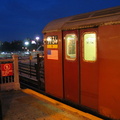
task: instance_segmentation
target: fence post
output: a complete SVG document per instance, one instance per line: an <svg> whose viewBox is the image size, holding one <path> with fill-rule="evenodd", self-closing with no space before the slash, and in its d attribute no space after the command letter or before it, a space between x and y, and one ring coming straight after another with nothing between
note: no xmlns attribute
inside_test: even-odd
<svg viewBox="0 0 120 120"><path fill-rule="evenodd" d="M16 90L20 89L19 76L18 62L18 55L13 55L12 57L14 61L13 64L14 62L14 84L15 82L14 86L15 85L14 89Z"/></svg>
<svg viewBox="0 0 120 120"><path fill-rule="evenodd" d="M37 54L37 77L38 83L38 87L41 88L40 73L40 61L39 54Z"/></svg>

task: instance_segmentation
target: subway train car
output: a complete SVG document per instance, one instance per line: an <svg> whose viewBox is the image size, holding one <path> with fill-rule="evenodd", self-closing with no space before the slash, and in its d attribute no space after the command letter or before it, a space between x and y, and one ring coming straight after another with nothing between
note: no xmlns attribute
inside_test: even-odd
<svg viewBox="0 0 120 120"><path fill-rule="evenodd" d="M104 116L114 119L120 119L120 6L110 8L77 15L54 20L47 24L43 30L44 38L44 49L45 81L45 92L57 98L71 102L79 106L82 106L98 113Z"/></svg>

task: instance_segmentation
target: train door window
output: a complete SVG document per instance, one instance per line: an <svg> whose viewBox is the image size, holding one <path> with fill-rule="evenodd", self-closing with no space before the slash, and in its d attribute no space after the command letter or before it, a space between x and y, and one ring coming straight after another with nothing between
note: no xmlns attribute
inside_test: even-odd
<svg viewBox="0 0 120 120"><path fill-rule="evenodd" d="M68 60L75 60L76 58L76 46L77 36L74 34L66 34L65 39L65 58Z"/></svg>
<svg viewBox="0 0 120 120"><path fill-rule="evenodd" d="M96 52L97 54L96 49L97 51L96 46L96 33L94 32L86 32L83 37L83 45L84 43L83 50L83 58L84 60L89 62L94 61L92 62L96 61L97 57L97 56Z"/></svg>

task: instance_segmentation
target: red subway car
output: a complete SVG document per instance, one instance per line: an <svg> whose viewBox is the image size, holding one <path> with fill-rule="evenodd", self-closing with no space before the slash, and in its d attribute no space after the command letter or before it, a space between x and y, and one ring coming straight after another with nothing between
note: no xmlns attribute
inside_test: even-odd
<svg viewBox="0 0 120 120"><path fill-rule="evenodd" d="M73 16L63 18L55 20L47 24L43 30L44 38L44 51L45 57L44 55L45 73L45 89L47 93L58 98L66 100L76 104L79 106L83 106L97 112L102 115L106 116L113 119L120 119L120 6L115 7L106 9Z"/></svg>

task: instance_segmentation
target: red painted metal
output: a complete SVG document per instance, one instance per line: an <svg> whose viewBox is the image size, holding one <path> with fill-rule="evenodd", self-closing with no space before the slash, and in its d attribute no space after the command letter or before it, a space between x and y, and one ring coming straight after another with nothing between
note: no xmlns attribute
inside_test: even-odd
<svg viewBox="0 0 120 120"><path fill-rule="evenodd" d="M66 60L65 57L65 39L64 41L64 49L63 51L64 55L63 60L64 58L64 66L63 70L64 72L64 96L66 100L69 100L74 102L75 103L79 103L79 74L78 69L79 71L79 67L78 63L79 65L79 61L78 57L79 59L78 52L78 39L77 42L77 53L76 60ZM78 36L78 31L76 30L72 30L74 31L64 31L63 33L63 37L67 34L74 34L72 33L76 34L77 38Z"/></svg>
<svg viewBox="0 0 120 120"><path fill-rule="evenodd" d="M99 109L100 113L106 116L112 117L112 118L116 119L120 119L120 82L120 24L116 25L111 25L103 26L99 27L99 40L100 38L99 45L99 82Z"/></svg>
<svg viewBox="0 0 120 120"><path fill-rule="evenodd" d="M88 13L90 14L83 14L71 17L60 19L53 21L47 25L43 31L45 35L44 36L44 40L50 35L58 35L59 40L58 44L58 48L47 48L47 46L45 43L45 78L46 92L56 97L63 98L79 105L85 106L93 110L94 110L102 115L104 115L113 119L120 119L120 102L119 104L120 98L119 94L120 90L120 19L120 15L119 11L120 7L119 7ZM93 62L83 61L83 34L86 32L97 32L97 60ZM64 36L68 33L74 33L78 36L77 47L77 58L75 61L65 60L65 45ZM58 59L54 60L48 58L47 56L48 50L58 50ZM57 51L52 51L55 52Z"/></svg>
<svg viewBox="0 0 120 120"><path fill-rule="evenodd" d="M80 31L81 39L80 37L81 41L81 47L80 45L81 50L80 48L81 53L81 57L80 61L81 65L81 72L80 70L81 78L81 104L96 110L98 109L98 58L97 59L96 61L92 62L90 62L84 61L83 56L84 52L83 54L83 45L84 47L83 40L83 36L85 32L96 32L97 35L97 28L95 29L85 29ZM96 56L98 57L98 55Z"/></svg>
<svg viewBox="0 0 120 120"><path fill-rule="evenodd" d="M48 36L55 35L59 36L58 37L58 48L48 48L46 43L44 46L44 54L45 70L45 86L46 92L54 96L61 98L63 98L63 87L62 72L62 49L61 32L52 32L50 33L46 33L44 36L44 41L46 40ZM58 58L57 60L51 59L48 58L48 51L50 50L54 50L58 51Z"/></svg>

